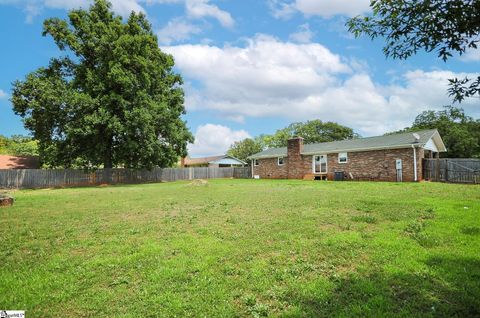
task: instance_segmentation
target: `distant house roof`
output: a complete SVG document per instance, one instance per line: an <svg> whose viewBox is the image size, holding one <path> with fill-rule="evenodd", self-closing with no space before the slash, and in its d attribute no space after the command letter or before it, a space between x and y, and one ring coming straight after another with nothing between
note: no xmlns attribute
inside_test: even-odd
<svg viewBox="0 0 480 318"><path fill-rule="evenodd" d="M215 156L198 158L194 158L186 157L184 160L184 165L189 166L199 165L214 164L228 164L239 165L243 165L247 164L243 161L228 155L218 155L220 156Z"/></svg>
<svg viewBox="0 0 480 318"><path fill-rule="evenodd" d="M28 156L16 156L4 155L0 155L0 169L38 169L39 167L39 161L38 157Z"/></svg>
<svg viewBox="0 0 480 318"><path fill-rule="evenodd" d="M417 141L412 132L401 133L389 135L354 139L339 141L310 144L305 144L303 150L302 154L309 155L327 153L349 152L388 149L393 149L410 147L415 144L424 147L432 138L439 152L445 152L446 148L437 130L424 130L415 132L420 137ZM249 157L251 159L271 158L274 157L287 156L287 146L280 148L273 148L262 151Z"/></svg>

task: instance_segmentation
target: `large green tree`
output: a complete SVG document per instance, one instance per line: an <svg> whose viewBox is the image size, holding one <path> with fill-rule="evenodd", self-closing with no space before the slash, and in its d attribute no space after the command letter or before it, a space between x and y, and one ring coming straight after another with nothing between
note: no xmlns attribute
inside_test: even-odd
<svg viewBox="0 0 480 318"><path fill-rule="evenodd" d="M145 15L132 13L126 21L112 12L110 3L104 0L96 0L88 10L70 10L67 20L52 18L44 21L43 36L50 35L65 56L52 58L49 64L27 75L25 80L14 82L12 100L15 112L23 117L25 126L39 143L39 151L43 162L50 166L112 167L119 166L134 168L151 168L155 166L169 166L176 162L179 156L186 156L186 144L194 140L181 117L185 112L181 76L173 71L174 59L159 49L157 40Z"/></svg>
<svg viewBox="0 0 480 318"><path fill-rule="evenodd" d="M299 136L304 138L304 144L315 143L328 142L356 138L360 137L351 128L332 122L323 122L320 120L312 120L310 121L293 123L286 127L278 130L273 135L263 134L252 139L248 138L233 144L228 151L228 154L245 161L247 157L268 148L286 147L288 139Z"/></svg>
<svg viewBox="0 0 480 318"><path fill-rule="evenodd" d="M480 0L372 0L370 5L373 14L364 17L360 16L349 20L347 24L351 32L358 36L365 34L373 38L381 37L385 39L386 43L383 49L385 56L397 59L405 59L416 54L420 49L428 52L437 51L439 57L446 61L457 54L464 54L468 50L475 50L480 39ZM449 92L455 101L461 101L466 98L480 95L480 76L476 78L451 79Z"/></svg>
<svg viewBox="0 0 480 318"><path fill-rule="evenodd" d="M9 139L6 137L2 135L0 135L0 154L8 154Z"/></svg>
<svg viewBox="0 0 480 318"><path fill-rule="evenodd" d="M448 152L444 154L449 157L460 158L480 157L480 121L472 118L464 113L463 109L449 106L440 111L427 111L423 112L417 116L412 126L413 129L427 129L437 128L439 131L446 145Z"/></svg>
<svg viewBox="0 0 480 318"><path fill-rule="evenodd" d="M296 122L291 124L285 128L278 130L272 135L263 135L259 137L259 142L267 148L278 147L286 147L288 139L298 136L303 137L305 143L316 143L336 141L360 137L352 130L354 129L332 122L324 122L317 119L304 122Z"/></svg>
<svg viewBox="0 0 480 318"><path fill-rule="evenodd" d="M12 155L19 156L38 156L38 142L30 137L26 136L18 135L12 135L10 138L0 135L0 154Z"/></svg>
<svg viewBox="0 0 480 318"><path fill-rule="evenodd" d="M402 131L416 131L424 129L438 129L448 151L440 155L445 157L456 158L468 158L475 157L480 158L480 121L466 115L463 109L450 106L446 106L444 110L438 111L429 110L421 113L416 117L411 127L404 128Z"/></svg>
<svg viewBox="0 0 480 318"><path fill-rule="evenodd" d="M244 161L248 162L251 161L247 159L249 156L262 151L263 149L262 145L256 140L250 138L246 138L246 139L239 141L234 142L231 146L227 153L227 154Z"/></svg>

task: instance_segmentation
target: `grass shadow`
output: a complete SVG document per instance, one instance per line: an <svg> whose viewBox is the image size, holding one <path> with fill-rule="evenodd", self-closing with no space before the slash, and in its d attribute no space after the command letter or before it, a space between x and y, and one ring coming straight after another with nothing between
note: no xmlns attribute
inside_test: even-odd
<svg viewBox="0 0 480 318"><path fill-rule="evenodd" d="M384 272L374 272L366 275L352 274L346 277L333 279L333 288L327 293L310 293L311 297L304 294L300 295L294 292L289 295L290 303L294 306L294 310L287 314L288 317L303 317L307 316L324 317L356 317L360 316L367 317L422 317L426 316L437 317L480 317L480 260L469 258L453 258L436 256L428 259L425 263L429 269L424 273L389 274ZM315 295L327 295L323 297L315 297Z"/></svg>

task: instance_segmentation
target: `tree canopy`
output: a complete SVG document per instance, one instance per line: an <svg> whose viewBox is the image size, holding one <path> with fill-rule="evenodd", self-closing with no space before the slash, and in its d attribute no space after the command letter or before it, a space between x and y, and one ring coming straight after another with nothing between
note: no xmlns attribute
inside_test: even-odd
<svg viewBox="0 0 480 318"><path fill-rule="evenodd" d="M247 159L249 156L262 151L263 149L262 145L257 141L250 138L246 138L246 139L239 141L234 142L231 146L227 153L229 155L246 162L251 161Z"/></svg>
<svg viewBox="0 0 480 318"><path fill-rule="evenodd" d="M293 123L286 127L278 130L273 135L262 135L258 136L253 139L249 138L234 143L227 153L241 160L246 160L247 157L268 148L286 147L288 139L298 136L303 137L305 143L316 143L350 139L360 137L351 128L332 122L323 122L320 120L312 120L310 121Z"/></svg>
<svg viewBox="0 0 480 318"><path fill-rule="evenodd" d="M9 138L4 136L0 135L0 154L20 156L38 156L38 142L30 137L19 135L14 135Z"/></svg>
<svg viewBox="0 0 480 318"><path fill-rule="evenodd" d="M261 143L267 148L283 147L287 146L288 139L295 137L303 137L305 143L315 143L328 142L355 138L360 137L352 129L334 122L324 122L317 119L304 122L296 122L291 124L285 128L277 130L274 135L261 135L259 138Z"/></svg>
<svg viewBox="0 0 480 318"><path fill-rule="evenodd" d="M463 54L470 50L477 49L477 45L480 40L480 0L372 0L370 5L373 12L371 16L359 16L347 21L348 30L358 37L364 33L373 39L379 37L385 38L386 43L383 49L385 56L397 59L406 59L421 50L429 52L436 51L439 57L446 61L455 54ZM460 79L451 79L449 93L457 101L461 102L465 98L480 95L480 76L475 79L464 78Z"/></svg>
<svg viewBox="0 0 480 318"><path fill-rule="evenodd" d="M25 126L39 143L39 151L42 161L51 166L109 167L121 166L131 168L151 168L155 166L169 166L176 162L179 156L186 155L187 142L193 142L193 138L181 116L185 111L181 76L173 71L174 61L172 56L164 53L159 49L157 40L145 15L132 13L125 22L111 11L111 4L104 0L96 0L88 10L81 9L69 11L67 20L52 18L44 21L43 36L50 35L65 56L52 58L48 66L42 67L27 75L25 80L14 82L12 101L15 113L23 117Z"/></svg>
<svg viewBox="0 0 480 318"><path fill-rule="evenodd" d="M404 128L402 131L416 131L424 129L438 129L448 151L447 153L443 153L440 155L452 158L469 158L473 157L480 158L480 119L476 120L465 114L463 109L455 107L447 106L443 110L439 111L428 110L421 113L416 117L411 127Z"/></svg>

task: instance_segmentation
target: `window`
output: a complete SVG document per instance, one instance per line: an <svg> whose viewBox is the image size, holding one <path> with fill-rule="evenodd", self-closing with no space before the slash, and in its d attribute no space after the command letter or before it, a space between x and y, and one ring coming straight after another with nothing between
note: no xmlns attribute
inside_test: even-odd
<svg viewBox="0 0 480 318"><path fill-rule="evenodd" d="M282 157L278 157L278 165L284 165L284 158Z"/></svg>
<svg viewBox="0 0 480 318"><path fill-rule="evenodd" d="M347 163L348 161L348 157L347 153L339 153L338 156L338 162L341 163Z"/></svg>
<svg viewBox="0 0 480 318"><path fill-rule="evenodd" d="M259 163L258 159L254 159L254 166L259 166Z"/></svg>
<svg viewBox="0 0 480 318"><path fill-rule="evenodd" d="M313 157L313 172L316 173L320 173L322 174L327 173L327 156L325 155L316 155L314 156Z"/></svg>

